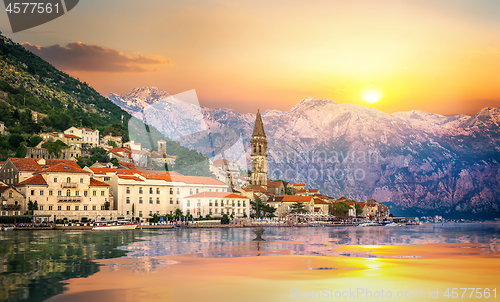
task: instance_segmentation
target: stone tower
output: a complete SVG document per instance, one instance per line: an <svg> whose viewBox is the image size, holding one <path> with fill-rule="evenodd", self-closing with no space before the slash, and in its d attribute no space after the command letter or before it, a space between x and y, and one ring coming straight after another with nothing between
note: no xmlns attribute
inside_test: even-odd
<svg viewBox="0 0 500 302"><path fill-rule="evenodd" d="M261 186L267 189L267 141L261 116L259 111L258 111L253 131L251 142L251 157L252 165L251 184Z"/></svg>
<svg viewBox="0 0 500 302"><path fill-rule="evenodd" d="M163 154L166 153L166 141L162 139L158 141L157 140L158 148L158 152Z"/></svg>

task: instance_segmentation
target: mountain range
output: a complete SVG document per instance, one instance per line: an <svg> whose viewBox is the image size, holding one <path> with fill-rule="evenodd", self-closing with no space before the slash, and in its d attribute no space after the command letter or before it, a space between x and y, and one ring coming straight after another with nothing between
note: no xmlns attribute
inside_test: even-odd
<svg viewBox="0 0 500 302"><path fill-rule="evenodd" d="M407 214L432 214L437 213L452 216L474 215L480 217L498 214L500 207L500 108L484 108L473 116L461 115L449 117L421 111L400 112L389 114L376 109L347 103L340 104L327 99L305 98L288 111L269 110L261 113L268 141L268 176L273 179L282 179L290 182L304 183L310 188L318 188L322 193L337 197L345 196L359 201L371 198L390 204L395 212ZM110 94L109 99L133 115L141 118L167 136L210 157L218 156L223 150L227 158L239 161L241 166L248 167L249 159L249 144L256 114L241 114L233 110L221 108L212 109L185 102L155 87L135 88L130 94L122 96Z"/></svg>

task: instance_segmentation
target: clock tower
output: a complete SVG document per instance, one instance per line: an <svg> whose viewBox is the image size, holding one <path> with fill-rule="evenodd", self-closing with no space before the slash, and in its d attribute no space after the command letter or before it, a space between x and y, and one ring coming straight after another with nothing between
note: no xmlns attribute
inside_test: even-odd
<svg viewBox="0 0 500 302"><path fill-rule="evenodd" d="M260 112L258 111L253 131L251 142L251 156L252 168L251 181L252 185L262 186L267 190L267 141L261 116Z"/></svg>

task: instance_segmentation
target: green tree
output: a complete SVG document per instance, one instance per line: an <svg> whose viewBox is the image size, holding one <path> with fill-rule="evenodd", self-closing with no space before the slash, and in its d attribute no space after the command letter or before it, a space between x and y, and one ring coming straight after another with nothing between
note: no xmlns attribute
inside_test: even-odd
<svg viewBox="0 0 500 302"><path fill-rule="evenodd" d="M307 212L303 203L304 202L295 202L295 203L291 205L291 209L290 213L295 214L302 214Z"/></svg>
<svg viewBox="0 0 500 302"><path fill-rule="evenodd" d="M345 216L348 214L350 207L350 206L344 202L337 202L332 205L333 210L333 214L339 216Z"/></svg>
<svg viewBox="0 0 500 302"><path fill-rule="evenodd" d="M11 134L9 138L8 137L8 141L13 150L15 150L19 147L22 142L24 142L24 138L22 135L18 134Z"/></svg>
<svg viewBox="0 0 500 302"><path fill-rule="evenodd" d="M229 224L229 218L227 214L223 214L221 221L221 224Z"/></svg>
<svg viewBox="0 0 500 302"><path fill-rule="evenodd" d="M69 148L70 147L60 140L56 140L55 142L49 141L46 142L42 144L42 148L46 148L50 154L53 154L59 157L63 149Z"/></svg>
<svg viewBox="0 0 500 302"><path fill-rule="evenodd" d="M268 205L262 201L259 197L254 197L254 201L250 201L251 207L254 213L254 217L259 218L267 217L266 216L266 214L270 213L274 213L277 209L273 207Z"/></svg>
<svg viewBox="0 0 500 302"><path fill-rule="evenodd" d="M175 218L179 219L182 218L182 210L178 208L179 209L176 209L174 214Z"/></svg>
<svg viewBox="0 0 500 302"><path fill-rule="evenodd" d="M361 203L357 203L356 201L355 206L356 216L358 216L362 215L363 210L360 204Z"/></svg>
<svg viewBox="0 0 500 302"><path fill-rule="evenodd" d="M110 161L113 165L118 166L119 164L118 159L116 158L112 158Z"/></svg>
<svg viewBox="0 0 500 302"><path fill-rule="evenodd" d="M29 143L28 146L31 147L35 147L42 141L44 140L39 136L37 135L33 136L32 135L29 139Z"/></svg>
<svg viewBox="0 0 500 302"><path fill-rule="evenodd" d="M115 148L118 147L117 143L113 140L109 139L111 140L108 140L107 144L110 146L115 147Z"/></svg>

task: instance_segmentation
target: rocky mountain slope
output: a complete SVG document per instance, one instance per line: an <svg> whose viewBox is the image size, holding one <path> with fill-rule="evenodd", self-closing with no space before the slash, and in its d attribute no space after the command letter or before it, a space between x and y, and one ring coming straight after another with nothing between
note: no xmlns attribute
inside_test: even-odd
<svg viewBox="0 0 500 302"><path fill-rule="evenodd" d="M358 200L363 200L369 197L392 204L394 209L410 214L439 213L452 215L471 214L482 216L498 213L500 208L500 110L496 108L485 108L473 116L464 115L449 117L419 111L403 112L388 114L375 109L351 104L339 104L327 99L305 98L287 112L273 110L264 112L262 116L268 140L268 167L269 177L294 182L306 183L309 188L319 188L321 192L337 197L344 196ZM147 123L154 126L167 136L208 156L214 156L222 150L226 150L226 156L240 161L243 165L249 162L248 151L255 114L242 114L230 109L211 109L185 103L171 96L156 101L143 99L127 106L134 109L131 114L143 116ZM113 95L110 99L119 104L119 96Z"/></svg>

